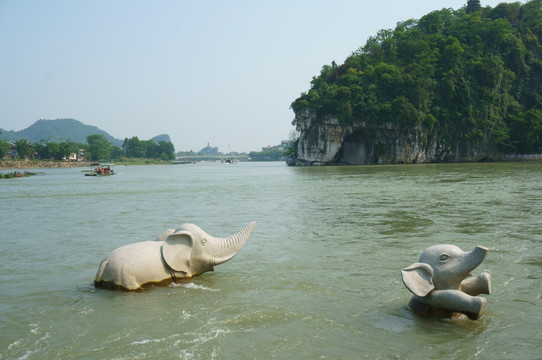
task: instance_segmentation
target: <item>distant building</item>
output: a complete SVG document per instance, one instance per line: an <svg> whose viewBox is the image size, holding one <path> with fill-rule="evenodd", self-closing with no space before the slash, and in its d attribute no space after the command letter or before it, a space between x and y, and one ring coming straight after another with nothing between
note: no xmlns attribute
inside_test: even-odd
<svg viewBox="0 0 542 360"><path fill-rule="evenodd" d="M17 148L16 143L12 141L8 141L9 146L10 144L10 150L9 148L7 152L5 157L4 155L4 159L15 159L19 157L17 150Z"/></svg>
<svg viewBox="0 0 542 360"><path fill-rule="evenodd" d="M468 14L471 13L481 13L481 5L479 0L469 0L467 4L467 8L466 11Z"/></svg>
<svg viewBox="0 0 542 360"><path fill-rule="evenodd" d="M273 150L279 150L284 151L288 149L291 143L291 141L289 140L282 140L280 145L270 146L272 145L270 145L266 147L262 147L262 152L265 152Z"/></svg>
<svg viewBox="0 0 542 360"><path fill-rule="evenodd" d="M85 157L84 149L79 149L77 153L70 153L68 157L64 156L62 159L62 160L67 161L84 161L86 160Z"/></svg>

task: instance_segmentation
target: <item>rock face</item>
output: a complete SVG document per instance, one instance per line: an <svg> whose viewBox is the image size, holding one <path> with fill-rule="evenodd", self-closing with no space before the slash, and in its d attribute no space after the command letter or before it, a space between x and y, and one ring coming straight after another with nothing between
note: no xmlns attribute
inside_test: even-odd
<svg viewBox="0 0 542 360"><path fill-rule="evenodd" d="M422 127L413 128L406 132L395 127L391 124L384 124L380 126L368 126L366 122L360 122L354 125L341 125L338 119L331 117L317 119L316 111L309 109L303 109L297 113L294 122L300 134L298 145L297 157L290 158L287 162L290 166L347 164L355 165L418 163L487 161L499 160L503 157L493 149L471 143L447 144L436 134L429 136Z"/></svg>

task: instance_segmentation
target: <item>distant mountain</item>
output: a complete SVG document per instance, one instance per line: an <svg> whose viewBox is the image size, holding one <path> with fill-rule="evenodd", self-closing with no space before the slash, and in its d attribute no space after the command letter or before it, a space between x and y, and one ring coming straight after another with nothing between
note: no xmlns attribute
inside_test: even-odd
<svg viewBox="0 0 542 360"><path fill-rule="evenodd" d="M15 141L22 139L26 139L32 143L43 141L50 142L60 142L70 140L79 143L86 143L87 136L95 134L103 135L109 141L114 145L121 148L124 140L117 139L97 127L84 124L77 120L71 119L57 119L55 120L39 120L29 127L20 131L9 131L1 129L0 139ZM157 142L162 140L170 142L170 138L167 134L159 135L152 139Z"/></svg>
<svg viewBox="0 0 542 360"><path fill-rule="evenodd" d="M163 134L156 136L151 139L152 140L156 142L158 144L160 141L171 142L170 136L166 134Z"/></svg>
<svg viewBox="0 0 542 360"><path fill-rule="evenodd" d="M2 130L0 137L5 140L9 140L16 141L20 139L26 139L32 143L41 141L52 142L60 142L70 140L79 143L86 143L86 137L89 135L98 134L102 135L114 145L120 147L122 146L123 140L116 139L104 131L94 126L86 125L74 119L58 119L54 120L39 120L29 127L20 131L8 131Z"/></svg>

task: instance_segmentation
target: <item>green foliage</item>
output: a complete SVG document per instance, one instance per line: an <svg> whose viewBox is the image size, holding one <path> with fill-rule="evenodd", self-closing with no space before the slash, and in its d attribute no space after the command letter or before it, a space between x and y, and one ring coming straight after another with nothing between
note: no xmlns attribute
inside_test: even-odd
<svg viewBox="0 0 542 360"><path fill-rule="evenodd" d="M285 156L285 151L276 149L272 150L264 151L259 152L253 151L249 153L249 157L250 157L252 161L277 161L284 160Z"/></svg>
<svg viewBox="0 0 542 360"><path fill-rule="evenodd" d="M27 159L31 157L33 152L32 146L29 141L25 139L21 139L16 142L17 154L18 152L19 157L23 159Z"/></svg>
<svg viewBox="0 0 542 360"><path fill-rule="evenodd" d="M160 158L163 160L175 160L175 151L174 146L171 142L162 140L158 142L159 148L157 149L159 149L158 153L160 154Z"/></svg>
<svg viewBox="0 0 542 360"><path fill-rule="evenodd" d="M25 172L14 171L16 172L4 173L5 174L0 173L0 179L9 179L16 178L27 177L37 174L33 172L23 171Z"/></svg>
<svg viewBox="0 0 542 360"><path fill-rule="evenodd" d="M516 118L514 122L510 124L512 137L515 142L515 146L519 151L521 153L537 153L542 152L542 110L532 108L528 111L523 113L518 117Z"/></svg>
<svg viewBox="0 0 542 360"><path fill-rule="evenodd" d="M288 147L283 153L283 155L287 157L294 156L297 154L299 141L299 137L294 137L296 138L292 138Z"/></svg>
<svg viewBox="0 0 542 360"><path fill-rule="evenodd" d="M126 138L122 146L124 155L130 158L140 158L174 160L175 158L175 151L172 143L161 140L157 143L153 140L142 141L137 138L139 137L133 137L130 139Z"/></svg>
<svg viewBox="0 0 542 360"><path fill-rule="evenodd" d="M70 155L74 153L77 154L79 153L79 149L82 149L83 147L76 143L72 141L67 141L59 143L59 158L56 159L60 160L64 158L69 158Z"/></svg>
<svg viewBox="0 0 542 360"><path fill-rule="evenodd" d="M87 147L87 158L92 161L109 160L110 156L113 146L103 135L99 134L95 134L87 136L88 149Z"/></svg>
<svg viewBox="0 0 542 360"><path fill-rule="evenodd" d="M7 141L0 139L0 159L7 155L7 153L9 150L11 146L10 145ZM0 133L1 135L1 131Z"/></svg>
<svg viewBox="0 0 542 360"><path fill-rule="evenodd" d="M307 107L316 110L318 119L323 120L327 116L337 117L342 124L366 123L370 126L391 125L399 129L423 128L428 135L436 135L448 143L467 141L492 146L502 151L523 153L542 151L540 115L542 108L542 90L540 83L542 76L542 0L533 0L526 3L501 4L494 8L484 7L482 14L466 14L465 9L457 10L445 9L429 13L418 20L409 20L397 24L395 29L381 30L363 46L349 56L342 65L332 64L323 66L319 76L312 78L310 89L290 105L295 113Z"/></svg>
<svg viewBox="0 0 542 360"><path fill-rule="evenodd" d="M80 154L81 150L84 152L87 160L96 161L109 161L113 160L117 161L124 157L139 158L158 159L164 161L170 161L175 159L174 147L172 143L161 140L157 143L153 140L141 141L136 137L130 139L126 139L123 146L124 150L114 145L102 134L93 134L86 137L86 144L77 143L73 141L53 142L47 142L43 141L34 143L30 143L27 139L20 139L15 144L19 158L26 159L59 160L67 159L72 153ZM10 148L10 144L4 140L0 140L0 157L4 157Z"/></svg>
<svg viewBox="0 0 542 360"><path fill-rule="evenodd" d="M116 160L116 161L120 160L123 156L124 155L123 150L116 146L113 146L111 150L110 156L110 160Z"/></svg>
<svg viewBox="0 0 542 360"><path fill-rule="evenodd" d="M147 142L139 140L140 139L136 136L129 139L126 137L122 146L124 154L128 157L133 158L145 158L147 150Z"/></svg>

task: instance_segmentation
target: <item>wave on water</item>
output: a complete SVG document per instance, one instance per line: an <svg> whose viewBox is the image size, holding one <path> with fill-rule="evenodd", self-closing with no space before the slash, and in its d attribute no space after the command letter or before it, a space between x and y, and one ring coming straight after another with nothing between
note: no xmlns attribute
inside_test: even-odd
<svg viewBox="0 0 542 360"><path fill-rule="evenodd" d="M48 331L43 334L38 324L32 322L29 326L31 334L39 336L39 338L32 342L27 341L24 339L17 340L8 345L7 350L9 359L9 353L13 353L15 354L24 352L23 355L16 358L18 360L22 360L30 358L30 356L38 352L40 348L47 347L48 345L48 339L50 338L50 334ZM4 354L0 353L0 359L3 359L3 355Z"/></svg>
<svg viewBox="0 0 542 360"><path fill-rule="evenodd" d="M130 345L135 346L142 346L147 349L151 348L155 345L163 346L164 344L173 351L179 351L179 358L188 359L207 353L205 346L207 344L212 343L211 347L213 356L209 358L215 358L215 352L217 344L213 342L229 334L233 331L226 329L218 328L214 326L211 327L205 326L193 332L188 332L181 334L174 334L168 337L152 338L146 338L131 342Z"/></svg>
<svg viewBox="0 0 542 360"><path fill-rule="evenodd" d="M160 342L171 340L176 338L180 336L179 334L174 334L176 335L173 335L168 338L163 337L165 338L148 339L144 339L132 342L131 345L139 345L153 343L162 343Z"/></svg>
<svg viewBox="0 0 542 360"><path fill-rule="evenodd" d="M198 285L191 282L189 283L174 283L170 284L170 287L181 287L191 289L203 290L215 292L221 291L218 289L216 289L208 287L202 285Z"/></svg>

